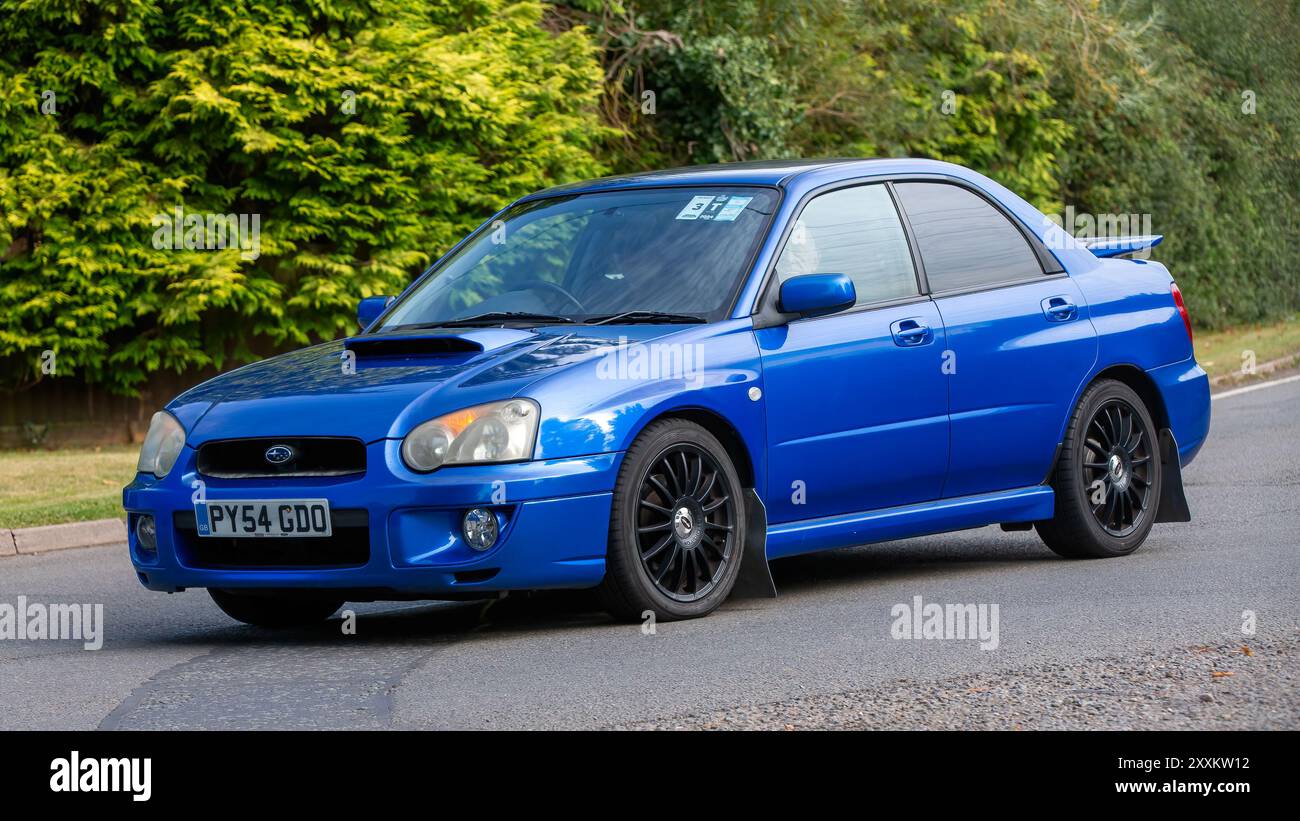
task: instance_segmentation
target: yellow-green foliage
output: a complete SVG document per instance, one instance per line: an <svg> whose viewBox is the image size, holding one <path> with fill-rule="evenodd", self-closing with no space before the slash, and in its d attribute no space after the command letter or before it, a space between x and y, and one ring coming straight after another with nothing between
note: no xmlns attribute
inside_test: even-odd
<svg viewBox="0 0 1300 821"><path fill-rule="evenodd" d="M513 198L546 185L598 175L604 169L590 148L605 136L595 111L602 78L593 43L581 28L557 34L542 27L544 7L534 0L456 3L433 0L344 0L333 2L138 0L83 2L1 0L0 5L0 357L8 384L36 377L43 349L57 351L57 373L130 390L154 370L221 366L253 357L253 350L330 338L351 329L358 297L397 291L454 241ZM153 217L179 206L187 213L260 215L260 253L155 249ZM45 90L54 92L55 113L41 113Z"/></svg>
<svg viewBox="0 0 1300 821"><path fill-rule="evenodd" d="M349 332L358 297L397 291L468 230L519 194L560 181L671 165L791 156L923 156L952 160L988 174L1051 213L1150 214L1152 230L1168 235L1156 254L1178 277L1197 324L1210 327L1269 320L1300 308L1300 12L1294 0L853 0L573 0L547 5L531 0L0 0L0 387L39 378L42 350L57 351L57 374L131 392L154 370L228 366L267 352ZM155 249L153 219L181 205L187 213L260 215L260 254ZM55 113L41 113L46 91L54 94Z"/></svg>

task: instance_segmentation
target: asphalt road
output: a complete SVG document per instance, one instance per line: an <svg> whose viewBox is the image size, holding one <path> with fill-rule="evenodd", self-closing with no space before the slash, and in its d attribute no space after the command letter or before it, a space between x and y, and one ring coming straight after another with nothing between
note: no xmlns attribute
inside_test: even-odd
<svg viewBox="0 0 1300 821"><path fill-rule="evenodd" d="M658 625L651 636L637 626L613 624L582 594L522 597L485 605L355 604L357 635L343 635L339 618L319 630L279 635L231 623L200 590L167 597L139 587L121 546L0 559L0 604L18 601L103 603L106 626L103 650L86 651L79 642L0 640L0 729L341 728L580 728L622 726L1300 727L1300 381L1216 400L1210 441L1186 474L1193 523L1158 525L1142 551L1124 559L1080 562L1057 559L1033 535L988 528L774 562L779 599L734 601L706 620ZM998 648L982 651L977 641L892 639L892 608L917 596L934 603L998 604ZM1243 610L1255 613L1254 635L1243 633Z"/></svg>

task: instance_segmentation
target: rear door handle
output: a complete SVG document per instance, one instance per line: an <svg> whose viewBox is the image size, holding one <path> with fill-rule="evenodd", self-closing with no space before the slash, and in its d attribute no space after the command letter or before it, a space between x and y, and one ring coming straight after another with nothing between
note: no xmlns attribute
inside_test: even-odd
<svg viewBox="0 0 1300 821"><path fill-rule="evenodd" d="M1073 320L1078 315L1078 309L1075 303L1065 296L1051 296L1041 301L1042 310L1049 321L1058 322Z"/></svg>
<svg viewBox="0 0 1300 821"><path fill-rule="evenodd" d="M891 325L891 332L896 345L904 347L911 347L926 344L933 340L933 333L930 327L918 318L907 318L895 321Z"/></svg>

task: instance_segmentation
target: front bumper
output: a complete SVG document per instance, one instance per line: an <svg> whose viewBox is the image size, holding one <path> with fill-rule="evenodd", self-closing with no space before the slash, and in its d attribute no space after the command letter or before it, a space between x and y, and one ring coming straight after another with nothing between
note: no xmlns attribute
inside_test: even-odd
<svg viewBox="0 0 1300 821"><path fill-rule="evenodd" d="M400 461L397 439L367 444L367 471L364 475L323 478L219 479L198 475L195 464L196 451L187 447L168 476L160 480L144 473L124 489L131 559L142 584L148 589L172 592L190 587L335 589L349 591L353 598L432 598L528 589L592 587L603 579L612 490L623 453L501 465L447 467L426 475L411 473ZM280 566L234 566L228 561L214 562L187 524L199 491L209 503L225 500L326 498L337 523L345 520L368 548L357 562L316 567L300 558ZM472 550L461 538L460 523L465 510L485 506L498 512L505 525L496 544L484 552ZM134 530L140 514L154 515L157 526L157 552L143 551ZM241 539L240 550L253 550L276 539ZM302 540L308 552L317 540Z"/></svg>

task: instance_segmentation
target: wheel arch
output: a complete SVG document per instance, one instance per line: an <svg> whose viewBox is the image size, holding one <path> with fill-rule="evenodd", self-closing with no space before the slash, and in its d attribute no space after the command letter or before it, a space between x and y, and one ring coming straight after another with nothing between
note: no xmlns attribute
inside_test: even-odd
<svg viewBox="0 0 1300 821"><path fill-rule="evenodd" d="M1074 406L1077 407L1077 402L1091 385L1103 379L1113 379L1124 384L1133 390L1142 400L1156 425L1157 429L1170 427L1169 419L1164 400L1154 380L1143 370L1131 364L1111 365L1097 374L1084 386Z"/></svg>
<svg viewBox="0 0 1300 821"><path fill-rule="evenodd" d="M1050 484L1054 477L1067 428L1085 394L1099 380L1114 379L1134 390L1147 408L1158 430L1169 427L1169 419L1163 398L1153 379L1141 367L1128 363L1110 365L1098 371L1081 382L1059 427L1055 451L1042 484Z"/></svg>
<svg viewBox="0 0 1300 821"><path fill-rule="evenodd" d="M670 418L683 419L699 425L711 433L720 443L731 459L743 488L756 488L756 476L754 459L743 437L732 423L716 411L699 407L680 407L662 410L654 416L646 418L633 435L633 439L653 423Z"/></svg>
<svg viewBox="0 0 1300 821"><path fill-rule="evenodd" d="M1090 387L1101 380L1110 379L1120 382L1134 391L1142 401L1155 424L1159 447L1158 453L1165 472L1157 509L1156 522L1190 522L1190 513L1185 496L1176 441L1173 437L1170 418L1165 400L1155 380L1144 370L1134 365L1125 363L1108 366L1094 375L1082 385L1070 411L1072 417L1084 395ZM1044 482L1050 484L1055 474L1062 442L1058 443L1057 452Z"/></svg>

